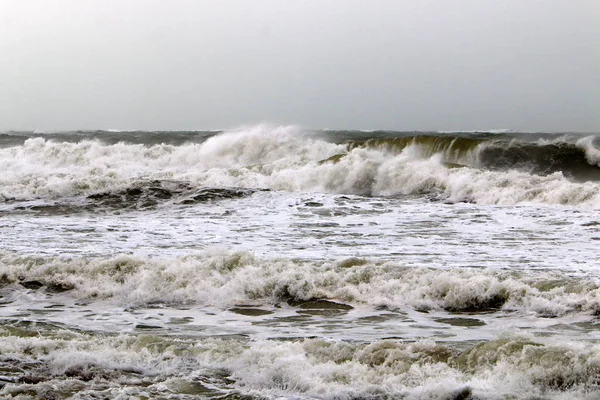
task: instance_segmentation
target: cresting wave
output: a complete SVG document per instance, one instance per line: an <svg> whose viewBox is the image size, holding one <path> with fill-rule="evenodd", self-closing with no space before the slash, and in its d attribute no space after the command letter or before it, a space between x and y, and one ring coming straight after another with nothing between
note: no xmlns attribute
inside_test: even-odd
<svg viewBox="0 0 600 400"><path fill-rule="evenodd" d="M600 180L600 169L598 165L600 158L600 152L594 145L594 137L585 137L575 140L563 138L549 142L542 139L532 143L514 139L510 140L491 138L487 135L456 136L452 135L423 135L390 138L375 138L360 142L351 142L350 149L357 146L383 149L398 153L410 146L419 147L422 157L430 157L440 154L446 163L494 170L506 170L515 169L539 175L546 175L557 172L561 172L567 177L581 181L590 180Z"/></svg>
<svg viewBox="0 0 600 400"><path fill-rule="evenodd" d="M204 334L200 331L166 335L163 330L138 325L134 333L114 333L77 328L61 323L55 311L70 312L79 306L87 319L104 318L108 309L142 319L149 309L177 316L178 304L200 319L202 307L240 321L253 320L268 324L269 312L286 309L335 322L351 309L385 310L368 324L382 324L381 315L394 314L393 324L411 324L401 317L412 309L418 315L435 315L436 310L463 322L474 316L505 321L508 314L536 317L536 323L563 318L587 321L588 329L595 329L600 308L600 287L589 277L574 278L561 272L523 272L461 268L452 269L408 268L393 262L374 262L355 258L332 262L258 258L250 253L211 249L197 255L160 260L123 256L105 259L24 257L5 252L0 255L0 292L3 308L17 302L28 315L6 316L0 326L0 397L7 398L172 398L273 399L282 398L357 399L506 400L510 399L595 400L600 389L600 345L591 341L575 341L551 335L540 336L504 327L508 330L492 339L462 340L396 339L354 340L305 337L313 331L305 330L302 336L276 336L280 330L268 327L268 339L255 334ZM45 299L54 305L36 316L31 299ZM176 324L188 323L189 317L172 322Z"/></svg>
<svg viewBox="0 0 600 400"><path fill-rule="evenodd" d="M0 396L12 398L116 398L178 398L266 399L285 398L353 399L427 399L436 400L565 399L591 400L597 398L600 363L598 346L567 343L547 343L527 337L508 337L475 345L463 350L430 341L407 343L390 340L365 343L335 342L317 339L283 341L275 340L249 340L242 338L168 338L152 335L130 336L102 336L66 330L58 333L45 332L44 326L31 326L16 324L0 327L0 365L5 373L0 379Z"/></svg>
<svg viewBox="0 0 600 400"><path fill-rule="evenodd" d="M25 139L24 144L0 149L0 167L4 172L0 180L0 199L15 201L38 199L52 200L126 190L146 181L172 181L195 187L268 189L290 191L317 191L333 193L368 195L428 195L435 198L490 204L540 203L600 206L600 168L600 151L595 148L594 137L505 137L501 134L411 134L373 132L359 140L350 133L325 132L308 134L294 127L271 128L263 125L230 132L202 134L184 142L184 133L178 133L177 144L158 144L150 132L146 144L142 132L130 142L104 143L97 134L92 141L84 138L59 141L60 135L51 139L40 137Z"/></svg>
<svg viewBox="0 0 600 400"><path fill-rule="evenodd" d="M597 400L600 390L600 276L595 255L600 233L600 220L594 207L600 206L597 145L595 136L488 132L467 132L305 131L292 127L256 126L229 132L138 132L0 133L0 243L0 398L31 399L180 399L207 398L228 400L307 399L334 400ZM479 204L521 204L517 206L492 207Z"/></svg>
<svg viewBox="0 0 600 400"><path fill-rule="evenodd" d="M256 304L272 307L284 303L295 305L321 300L352 306L364 305L392 310L444 310L452 312L478 312L499 311L527 313L543 317L556 317L571 314L600 315L600 287L592 279L569 277L558 272L513 272L464 268L449 269L417 268L406 268L393 262L373 263L363 259L348 259L338 262L305 262L282 259L262 259L246 252L228 252L216 247L197 255L165 260L154 260L122 256L110 259L73 259L21 257L6 253L0 255L0 282L7 293L4 300L10 301L18 289L29 288L44 290L49 293L66 292L79 299L112 299L126 308L156 304L209 306L223 309Z"/></svg>

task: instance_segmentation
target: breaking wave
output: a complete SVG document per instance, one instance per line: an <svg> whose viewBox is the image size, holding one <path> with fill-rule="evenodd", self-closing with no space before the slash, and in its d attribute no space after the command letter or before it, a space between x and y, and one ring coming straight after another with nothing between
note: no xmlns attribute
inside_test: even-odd
<svg viewBox="0 0 600 400"><path fill-rule="evenodd" d="M2 377L10 382L0 390L0 394L14 396L26 394L43 397L45 393L87 394L100 393L114 397L136 394L220 397L229 395L233 398L309 398L338 399L342 398L463 399L543 398L550 399L593 399L598 389L597 379L599 368L596 346L585 347L568 344L545 345L525 338L510 338L482 343L462 352L428 341L412 343L384 341L367 344L339 342L335 343L314 339L287 342L271 341L248 342L222 339L205 340L167 339L156 337L96 337L72 333L64 338L42 337L36 339L11 336L5 337L2 346L3 354L12 354L14 366L22 366L30 375Z"/></svg>
<svg viewBox="0 0 600 400"><path fill-rule="evenodd" d="M123 192L138 187L146 182L173 182L194 187L265 189L292 191L314 191L366 195L429 195L450 200L492 204L538 203L600 206L600 154L593 136L478 133L459 134L378 132L305 132L295 127L269 127L261 125L232 132L198 132L190 134L179 132L119 133L120 141L102 139L102 135L60 141L61 136L27 138L20 144L0 149L0 167L4 172L0 179L0 198L6 201L61 198Z"/></svg>
<svg viewBox="0 0 600 400"><path fill-rule="evenodd" d="M410 342L383 340L366 343L318 339L254 340L238 336L218 338L163 337L155 335L106 335L66 330L52 331L43 325L16 321L0 326L0 366L4 374L0 377L0 395L6 398L191 398L274 399L278 398L325 399L381 399L396 398L409 400L510 399L596 399L599 390L600 362L598 345L512 335L457 348L448 343L439 343L429 340Z"/></svg>
<svg viewBox="0 0 600 400"><path fill-rule="evenodd" d="M544 317L554 317L576 313L594 316L600 314L600 287L590 278L575 278L556 273L540 272L536 273L512 272L464 268L444 269L405 267L395 262L373 263L363 259L349 259L334 263L310 261L304 262L282 259L261 259L248 252L230 252L217 248L208 250L201 254L166 260L155 260L123 256L110 259L75 259L20 257L5 252L0 258L0 283L5 287L42 289L51 292L68 291L78 298L90 299L111 298L126 306L142 306L159 302L170 305L179 304L219 307L224 309L247 304L263 304L273 306L281 303L298 304L309 301L325 300L353 306L365 305L393 310L444 310L452 312L475 312L498 311L532 313Z"/></svg>

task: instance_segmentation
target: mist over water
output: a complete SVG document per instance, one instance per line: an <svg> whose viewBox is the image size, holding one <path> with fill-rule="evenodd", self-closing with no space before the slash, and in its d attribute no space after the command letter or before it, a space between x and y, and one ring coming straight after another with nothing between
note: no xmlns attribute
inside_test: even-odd
<svg viewBox="0 0 600 400"><path fill-rule="evenodd" d="M600 272L595 254L600 234L600 149L595 135L574 133L337 131L306 131L297 127L257 125L230 131L144 131L8 132L0 133L0 352L0 396L8 398L124 398L465 399L595 399L600 391Z"/></svg>

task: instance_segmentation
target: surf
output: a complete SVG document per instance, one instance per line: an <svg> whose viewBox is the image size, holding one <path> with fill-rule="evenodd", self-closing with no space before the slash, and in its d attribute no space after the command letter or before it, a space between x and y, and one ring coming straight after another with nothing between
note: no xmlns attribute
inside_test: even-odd
<svg viewBox="0 0 600 400"><path fill-rule="evenodd" d="M78 140L30 136L21 144L0 149L0 167L7 172L0 178L0 198L5 201L42 199L57 200L66 198L98 196L102 193L120 193L149 181L164 182L172 181L198 188L234 188L278 190L296 192L315 192L372 196L421 195L482 204L557 204L596 207L600 205L600 158L593 136L566 136L505 133L426 133L381 131L360 133L362 138L352 131L334 132L307 131L293 126L272 127L260 125L226 132L190 133L186 140L186 133L119 133L121 141L105 140L99 135ZM170 137L176 144L168 144Z"/></svg>

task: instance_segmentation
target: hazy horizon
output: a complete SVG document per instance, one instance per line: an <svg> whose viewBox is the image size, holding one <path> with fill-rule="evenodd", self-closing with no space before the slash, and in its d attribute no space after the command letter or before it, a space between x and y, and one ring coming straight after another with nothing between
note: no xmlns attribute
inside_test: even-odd
<svg viewBox="0 0 600 400"><path fill-rule="evenodd" d="M0 131L147 130L218 130L258 124L296 125L310 129L347 129L417 131L468 131L506 129L525 132L600 132L600 45L600 3L592 0L550 1L435 0L313 1L282 2L275 0L244 1L124 0L119 2L59 0L0 0L0 50L5 58L0 66Z"/></svg>
<svg viewBox="0 0 600 400"><path fill-rule="evenodd" d="M435 130L417 129L411 130L407 129L367 128L327 128L303 126L295 124L274 124L261 122L254 124L246 124L235 126L220 128L209 128L205 129L201 128L187 129L155 129L151 128L139 129L96 128L53 129L12 129L0 130L0 133L21 133L45 134L56 133L97 132L121 133L134 132L234 132L258 126L264 126L275 129L282 127L296 127L301 131L311 132L312 131L339 131L374 132L401 132L442 133L513 133L518 134L539 133L562 134L560 133L579 134L600 134L600 130L592 131L562 130L526 130L495 128L489 129L461 129Z"/></svg>

